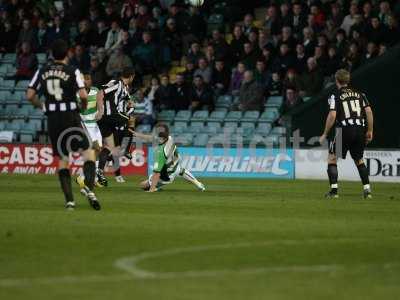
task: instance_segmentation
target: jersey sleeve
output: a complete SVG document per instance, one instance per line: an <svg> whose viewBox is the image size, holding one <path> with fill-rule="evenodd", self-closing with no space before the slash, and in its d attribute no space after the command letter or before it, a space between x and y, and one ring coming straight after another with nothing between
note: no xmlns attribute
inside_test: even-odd
<svg viewBox="0 0 400 300"><path fill-rule="evenodd" d="M83 76L79 69L76 69L75 72L75 80L77 85L79 89L85 88L84 82L83 80Z"/></svg>
<svg viewBox="0 0 400 300"><path fill-rule="evenodd" d="M40 82L40 74L41 72L39 68L35 73L28 86L28 88L35 89L33 90L38 91L40 88L41 87Z"/></svg>
<svg viewBox="0 0 400 300"><path fill-rule="evenodd" d="M332 94L329 98L328 100L329 110L334 111L336 111L336 98L334 94Z"/></svg>
<svg viewBox="0 0 400 300"><path fill-rule="evenodd" d="M370 103L369 103L368 99L364 93L361 93L362 99L362 106L363 108L370 107Z"/></svg>
<svg viewBox="0 0 400 300"><path fill-rule="evenodd" d="M102 86L102 89L105 95L109 94L115 91L119 88L119 82L114 80L111 81L105 85Z"/></svg>
<svg viewBox="0 0 400 300"><path fill-rule="evenodd" d="M163 149L160 147L156 150L155 155L155 160L153 168L153 171L157 173L160 173L163 168L164 167L166 163L166 158Z"/></svg>

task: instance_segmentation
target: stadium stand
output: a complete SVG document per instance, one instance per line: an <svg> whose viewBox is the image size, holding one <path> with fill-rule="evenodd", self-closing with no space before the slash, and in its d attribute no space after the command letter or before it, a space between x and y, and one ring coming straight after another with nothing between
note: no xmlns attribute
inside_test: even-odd
<svg viewBox="0 0 400 300"><path fill-rule="evenodd" d="M68 39L71 44L70 62L77 63L102 83L109 79L105 71L109 57L119 48L133 62L139 74L135 89L141 87L148 88L152 77L159 77L163 74L169 74L170 81L165 87L161 84L155 92L146 94L154 104L157 120L171 125L178 144L202 146L214 141L220 142L224 133L232 134L231 142L251 143L252 139L268 138L275 143L286 134L284 118L280 117L298 104L292 103L286 104L286 89L293 89L300 104L315 96L322 88L311 84L312 78L324 78L323 86L332 85L332 74L340 67L353 71L385 54L387 48L394 46L400 39L398 23L400 8L400 1L370 1L359 2L325 1L292 2L276 1L269 5L241 4L242 10L226 1L206 1L202 9L190 7L182 1L167 1L149 0L145 1L112 1L113 15L105 14L106 1L89 2L65 1L55 7L53 1L45 1L52 9L40 11L40 17L31 15L31 11L35 6L35 1L6 1L0 5L2 19L10 21L13 25L12 30L18 38L14 44L0 45L0 130L14 131L13 141L28 143L42 141L46 128L45 115L29 106L25 98L28 81L16 75L21 67L17 61L23 61L21 49L22 43L28 43L35 53L39 67L52 58L48 48L54 38ZM238 62L243 62L247 70L254 70L254 79L263 89L265 96L260 110L240 111L239 90L220 86L220 78L208 77L214 71L216 62L222 60L230 73L234 74ZM194 74L203 74L207 83L200 87L192 83ZM24 20L28 20L33 28L33 35L27 35L19 25ZM150 8L145 15L138 15L134 6L139 3ZM184 88L174 82L179 74L184 76ZM206 58L207 68L199 68L199 58ZM261 60L266 64L266 70L259 70L256 64ZM203 104L209 97L210 89L213 94L213 104ZM147 125L138 127L139 131L150 132L152 128ZM24 10L23 20L18 20L15 11ZM118 38L112 41L107 38L112 34L115 29ZM294 80L286 80L288 72L295 73ZM234 80L244 87L240 74ZM111 21L117 21L119 25L111 30ZM1 25L0 32L8 33L9 29ZM195 54L193 43L197 43L200 48ZM310 66L309 57L314 59L316 66ZM97 65L82 63L92 61L95 57ZM83 58L76 50L84 48ZM155 12L154 7L159 7L160 14ZM278 81L272 79L276 74Z"/></svg>

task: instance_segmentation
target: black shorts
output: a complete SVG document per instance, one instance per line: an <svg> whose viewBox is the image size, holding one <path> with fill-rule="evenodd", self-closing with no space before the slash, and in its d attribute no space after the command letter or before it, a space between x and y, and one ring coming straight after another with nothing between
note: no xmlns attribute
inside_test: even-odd
<svg viewBox="0 0 400 300"><path fill-rule="evenodd" d="M74 152L78 152L89 149L90 143L88 136L81 123L81 119L78 111L66 111L64 112L54 112L48 113L48 133L52 147L54 156L64 157L68 157L69 153Z"/></svg>
<svg viewBox="0 0 400 300"><path fill-rule="evenodd" d="M112 134L115 136L119 134L120 129L125 127L127 125L128 119L124 118L123 116L117 115L112 115L110 116L104 116L98 121L98 125L102 136L104 138L108 137Z"/></svg>
<svg viewBox="0 0 400 300"><path fill-rule="evenodd" d="M349 151L353 160L359 160L363 158L365 148L366 144L365 135L365 128L361 126L348 126L350 127L337 128L335 136L329 140L329 153L334 154L345 159L347 155Z"/></svg>

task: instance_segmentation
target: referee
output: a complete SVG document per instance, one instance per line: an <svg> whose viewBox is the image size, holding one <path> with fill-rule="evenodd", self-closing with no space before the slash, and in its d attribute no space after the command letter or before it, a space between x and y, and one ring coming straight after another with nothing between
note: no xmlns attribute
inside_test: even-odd
<svg viewBox="0 0 400 300"><path fill-rule="evenodd" d="M67 58L68 46L66 42L62 40L56 40L52 46L52 54L55 60L40 69L34 74L27 90L27 99L36 107L44 110L47 116L48 128L48 133L52 144L53 156L59 158L58 173L60 184L65 197L66 204L65 205L67 209L74 209L75 205L71 185L71 177L69 169L69 153L80 151L85 161L83 166L83 170L85 177L85 191L90 204L95 210L100 210L100 205L93 191L95 179L95 155L94 151L91 147L86 133L83 129L76 99L77 93L82 100L82 105L84 109L86 108L88 95L86 91L82 76L79 70L71 66L67 65L68 60ZM43 105L37 96L39 94L45 96L45 101Z"/></svg>
<svg viewBox="0 0 400 300"><path fill-rule="evenodd" d="M125 128L130 120L129 116L130 112L129 103L130 99L129 94L129 89L133 82L135 76L135 72L133 68L125 68L119 80L112 80L105 85L102 86L101 90L97 93L98 113L97 119L100 131L103 138L104 147L99 154L99 163L97 173L98 182L104 186L108 185L107 179L104 175L104 169L110 155L119 155L115 142L115 139L120 133L121 128Z"/></svg>
<svg viewBox="0 0 400 300"><path fill-rule="evenodd" d="M320 139L321 144L324 142L333 127L335 127L335 133L329 138L328 175L331 189L326 195L327 198L338 198L338 180L337 159L338 155L345 159L348 151L354 161L359 173L363 186L363 194L364 198L372 198L368 171L365 165L363 158L365 146L373 140L373 114L369 102L364 94L349 86L350 80L350 74L347 70L341 69L336 72L335 77L337 90L328 98L329 108L330 111L327 118L324 131Z"/></svg>

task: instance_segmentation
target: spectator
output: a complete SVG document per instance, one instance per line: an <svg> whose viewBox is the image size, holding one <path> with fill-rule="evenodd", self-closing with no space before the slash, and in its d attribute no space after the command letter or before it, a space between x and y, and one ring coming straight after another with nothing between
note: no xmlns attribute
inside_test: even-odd
<svg viewBox="0 0 400 300"><path fill-rule="evenodd" d="M207 84L210 83L212 74L212 71L206 59L206 58L202 57L204 58L200 58L198 62L198 67L194 73L194 77L202 76L201 77L202 81Z"/></svg>
<svg viewBox="0 0 400 300"><path fill-rule="evenodd" d="M142 43L135 48L133 52L133 58L138 68L140 73L144 73L147 74L155 72L158 66L159 58L156 48L155 44L153 43L151 34L145 30L142 35Z"/></svg>
<svg viewBox="0 0 400 300"><path fill-rule="evenodd" d="M305 27L303 30L303 44L306 56L308 57L313 55L314 51L315 43L314 36L314 32L312 28L310 27Z"/></svg>
<svg viewBox="0 0 400 300"><path fill-rule="evenodd" d="M261 111L263 109L264 101L264 92L262 87L255 81L253 76L253 72L248 70L249 71L245 71L242 85L240 89L239 96L239 102L238 109L242 111L257 110Z"/></svg>
<svg viewBox="0 0 400 300"><path fill-rule="evenodd" d="M143 33L141 29L137 27L137 22L135 18L132 18L129 23L129 27L128 31L130 36L132 40L134 45L139 44L142 40L142 35Z"/></svg>
<svg viewBox="0 0 400 300"><path fill-rule="evenodd" d="M216 96L218 96L224 94L228 91L230 85L231 75L231 71L227 68L225 66L224 60L221 58L215 61L215 65L214 69L212 73L212 77L211 84L214 89Z"/></svg>
<svg viewBox="0 0 400 300"><path fill-rule="evenodd" d="M331 8L330 21L331 21L334 28L339 28L343 22L343 17L344 19L342 12L341 12L339 4L334 2L334 3L331 4Z"/></svg>
<svg viewBox="0 0 400 300"><path fill-rule="evenodd" d="M374 59L378 56L378 50L377 45L373 42L369 42L367 46L367 48L366 52L363 57L361 63L364 64L368 63Z"/></svg>
<svg viewBox="0 0 400 300"><path fill-rule="evenodd" d="M292 26L294 35L298 38L299 38L303 31L303 29L306 25L307 24L305 14L304 16L302 5L300 2L297 2L293 4L292 12L293 12L291 23L290 25Z"/></svg>
<svg viewBox="0 0 400 300"><path fill-rule="evenodd" d="M177 111L180 110L186 110L190 108L191 102L192 97L191 84L189 85L185 82L185 78L182 72L176 75L176 82L173 86L173 109Z"/></svg>
<svg viewBox="0 0 400 300"><path fill-rule="evenodd" d="M174 19L173 18L169 18L166 23L166 27L163 32L162 35L162 41L163 45L167 47L170 54L170 60L175 61L180 60L180 59L182 55L182 38L180 34L177 30L176 23Z"/></svg>
<svg viewBox="0 0 400 300"><path fill-rule="evenodd" d="M183 41L185 52L187 51L191 42L198 39L203 40L206 34L207 25L198 7L190 6L189 11L189 15L184 19L183 30Z"/></svg>
<svg viewBox="0 0 400 300"><path fill-rule="evenodd" d="M388 17L387 36L387 42L389 46L393 46L399 42L400 40L400 32L398 24L398 22L393 14Z"/></svg>
<svg viewBox="0 0 400 300"><path fill-rule="evenodd" d="M271 79L271 75L269 71L267 70L265 61L261 58L257 60L256 67L256 68L254 72L254 78L255 80L263 89L265 91Z"/></svg>
<svg viewBox="0 0 400 300"><path fill-rule="evenodd" d="M356 43L352 43L349 48L349 50L345 58L344 59L344 67L352 72L356 70L361 64L361 57L359 52L359 48L357 44Z"/></svg>
<svg viewBox="0 0 400 300"><path fill-rule="evenodd" d="M317 63L317 65L322 67L325 66L328 58L325 52L325 48L321 46L316 46L315 48L314 57Z"/></svg>
<svg viewBox="0 0 400 300"><path fill-rule="evenodd" d="M336 73L336 72L341 66L341 62L342 60L340 56L338 55L337 50L335 46L330 46L328 49L328 59L326 63L324 72L325 76L331 76Z"/></svg>
<svg viewBox="0 0 400 300"><path fill-rule="evenodd" d="M243 55L244 44L248 41L243 32L241 27L237 25L237 26L234 27L233 34L233 38L230 44L230 49L232 58L232 62L235 64L240 60Z"/></svg>
<svg viewBox="0 0 400 300"><path fill-rule="evenodd" d="M230 92L234 95L237 95L241 87L244 76L245 70L246 72L246 67L244 63L243 62L239 62L236 69L233 71L230 88Z"/></svg>
<svg viewBox="0 0 400 300"><path fill-rule="evenodd" d="M36 56L31 50L30 44L27 42L23 42L21 46L20 50L17 51L16 70L15 80L18 82L20 80L30 80L36 70L38 65L38 61Z"/></svg>
<svg viewBox="0 0 400 300"><path fill-rule="evenodd" d="M108 61L106 71L108 76L111 77L115 78L120 76L124 68L132 67L132 62L130 58L130 57L125 54L124 53L122 47L117 47L111 55Z"/></svg>
<svg viewBox="0 0 400 300"><path fill-rule="evenodd" d="M61 17L57 14L54 19L50 24L47 30L47 40L52 41L59 39L68 40L69 40L69 33L65 26L63 25Z"/></svg>
<svg viewBox="0 0 400 300"><path fill-rule="evenodd" d="M104 21L105 20L99 20L97 23L97 30L95 35L96 37L96 42L93 44L96 45L98 47L105 47L106 41L107 41L108 33L109 30Z"/></svg>
<svg viewBox="0 0 400 300"><path fill-rule="evenodd" d="M112 3L107 3L105 7L105 13L103 18L107 26L112 26L112 24L113 22L118 20L119 18L118 13L116 12Z"/></svg>
<svg viewBox="0 0 400 300"><path fill-rule="evenodd" d="M81 45L85 47L89 47L92 45L96 45L96 39L95 41L96 36L90 29L90 25L88 21L87 20L83 20L79 22L78 28L78 32L79 32L76 38L75 39L75 43Z"/></svg>
<svg viewBox="0 0 400 300"><path fill-rule="evenodd" d="M158 77L152 77L150 86L145 90L145 94L148 99L153 102L154 102L155 96L156 91L157 91L160 86L160 83Z"/></svg>
<svg viewBox="0 0 400 300"><path fill-rule="evenodd" d="M363 6L362 11L362 16L365 22L368 23L370 22L370 20L372 13L372 6L370 2L368 1L366 1Z"/></svg>
<svg viewBox="0 0 400 300"><path fill-rule="evenodd" d="M225 40L224 36L222 35L220 30L219 29L215 29L212 33L212 37L211 44L213 47L215 55L216 56L223 59L224 61L229 62L231 61L230 56L230 51L229 46Z"/></svg>
<svg viewBox="0 0 400 300"><path fill-rule="evenodd" d="M90 62L90 72L93 83L93 84L95 87L99 87L107 82L107 75L105 69L101 67L99 63L99 58L98 60L97 56L92 56Z"/></svg>
<svg viewBox="0 0 400 300"><path fill-rule="evenodd" d="M281 21L280 21L278 13L276 7L272 5L268 7L266 15L264 24L264 28L268 30L273 36L277 36L280 34L282 25Z"/></svg>
<svg viewBox="0 0 400 300"><path fill-rule="evenodd" d="M113 52L115 48L119 47L120 44L122 40L122 31L117 21L113 21L111 24L111 29L108 31L107 38L105 45L105 49L109 54Z"/></svg>
<svg viewBox="0 0 400 300"><path fill-rule="evenodd" d="M293 88L296 90L298 90L298 76L295 70L293 69L289 69L287 73L283 82L283 89L284 91L289 88Z"/></svg>
<svg viewBox="0 0 400 300"><path fill-rule="evenodd" d="M303 100L295 88L290 86L286 88L284 98L283 104L280 109L280 115L284 115L303 103ZM278 121L279 125L284 125L284 122L282 116Z"/></svg>
<svg viewBox="0 0 400 300"><path fill-rule="evenodd" d="M167 109L173 109L174 107L174 91L173 87L170 83L169 80L169 76L165 74L164 74L162 75L161 76L161 84L160 86L155 93L154 101L154 105L155 105L157 111L159 111Z"/></svg>
<svg viewBox="0 0 400 300"><path fill-rule="evenodd" d="M38 42L38 52L45 52L48 46L48 41L47 26L44 19L39 19L38 22L38 27L36 33L36 38Z"/></svg>
<svg viewBox="0 0 400 300"><path fill-rule="evenodd" d="M257 59L262 55L258 49L254 49L254 46L248 41L244 43L243 49L243 53L241 61L245 64L247 69L254 69L256 64Z"/></svg>
<svg viewBox="0 0 400 300"><path fill-rule="evenodd" d="M391 15L391 11L389 2L387 1L381 1L379 5L379 12L378 16L381 23L387 26L389 23L389 19Z"/></svg>
<svg viewBox="0 0 400 300"><path fill-rule="evenodd" d="M212 44L211 44L207 46L205 52L205 59L207 60L208 64L210 67L214 65L215 59L215 52L214 48Z"/></svg>
<svg viewBox="0 0 400 300"><path fill-rule="evenodd" d="M121 40L119 45L124 53L125 54L129 56L132 52L134 48L134 45L132 40L130 36L128 31L124 30L123 29Z"/></svg>
<svg viewBox="0 0 400 300"><path fill-rule="evenodd" d="M186 63L185 70L183 73L184 79L185 77L185 82L191 85L193 83L195 68L195 63L192 61L188 59Z"/></svg>
<svg viewBox="0 0 400 300"><path fill-rule="evenodd" d="M346 34L344 30L343 29L339 29L336 34L336 42L335 47L336 45L337 52L339 55L340 56L344 56L348 50L348 44L346 40Z"/></svg>
<svg viewBox="0 0 400 300"><path fill-rule="evenodd" d="M294 59L294 68L297 72L299 74L303 73L305 71L307 63L307 57L305 53L304 45L302 44L297 44L296 47L296 55Z"/></svg>
<svg viewBox="0 0 400 300"><path fill-rule="evenodd" d="M193 85L192 92L191 105L191 109L194 110L207 110L212 111L214 108L214 97L212 89L209 86L203 79L201 75L195 75Z"/></svg>
<svg viewBox="0 0 400 300"><path fill-rule="evenodd" d="M138 10L137 19L137 24L138 28L143 29L145 29L147 26L150 19L150 15L149 15L147 6L145 5L139 5Z"/></svg>
<svg viewBox="0 0 400 300"><path fill-rule="evenodd" d="M24 19L22 24L22 28L20 31L18 36L17 47L19 47L25 42L26 42L30 45L33 50L37 48L37 43L35 31L32 27L29 19Z"/></svg>
<svg viewBox="0 0 400 300"><path fill-rule="evenodd" d="M346 31L346 35L349 35L349 33L351 26L355 23L356 19L355 19L358 12L358 8L357 3L353 2L350 4L349 14L345 16L341 25L341 28Z"/></svg>
<svg viewBox="0 0 400 300"><path fill-rule="evenodd" d="M243 25L241 30L246 37L248 36L253 28L253 24L254 18L251 14L246 14L244 17L243 21ZM234 34L235 36L235 33Z"/></svg>
<svg viewBox="0 0 400 300"><path fill-rule="evenodd" d="M259 49L264 49L265 47L272 48L274 47L275 42L269 34L267 30L259 30L258 37L258 45Z"/></svg>
<svg viewBox="0 0 400 300"><path fill-rule="evenodd" d="M321 90L323 86L323 76L319 69L315 58L312 57L307 60L307 70L300 76L299 81L299 87L300 93L299 93L301 97L309 97L317 95Z"/></svg>
<svg viewBox="0 0 400 300"><path fill-rule="evenodd" d="M279 49L279 53L274 62L274 64L273 69L277 71L285 73L288 69L294 67L295 61L293 56L290 52L290 49L286 43L282 43Z"/></svg>
<svg viewBox="0 0 400 300"><path fill-rule="evenodd" d="M282 35L281 33L282 38L280 40L278 44L278 48L283 44L287 44L289 48L290 49L294 49L296 45L297 41L296 40L292 35L292 31L290 27L287 26L282 28Z"/></svg>
<svg viewBox="0 0 400 300"><path fill-rule="evenodd" d="M136 94L134 108L135 108L133 117L134 116L136 120L136 125L149 125L153 126L155 122L154 114L153 109L153 104L151 100L147 97L142 89L139 89Z"/></svg>
<svg viewBox="0 0 400 300"><path fill-rule="evenodd" d="M290 7L288 3L283 2L280 6L280 16L281 22L283 27L288 26L290 27L291 25L292 16L291 14Z"/></svg>
<svg viewBox="0 0 400 300"><path fill-rule="evenodd" d="M11 22L9 21L5 21L4 23L4 27L1 31L0 48L0 52L3 53L9 53L15 51L17 42L17 38L18 34L17 33L14 29Z"/></svg>
<svg viewBox="0 0 400 300"><path fill-rule="evenodd" d="M277 72L273 72L272 75L272 79L269 83L269 84L267 88L267 92L268 96L281 96L282 94L283 85L281 79L280 74Z"/></svg>
<svg viewBox="0 0 400 300"><path fill-rule="evenodd" d="M90 68L90 57L83 46L81 45L77 45L75 46L74 57L70 60L70 64L74 66L83 72L87 72Z"/></svg>
<svg viewBox="0 0 400 300"><path fill-rule="evenodd" d="M200 45L197 41L194 41L191 45L187 56L188 60L189 60L197 64L199 59L205 55L201 52Z"/></svg>

